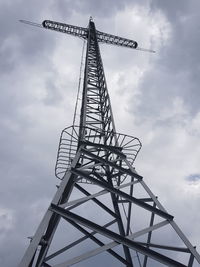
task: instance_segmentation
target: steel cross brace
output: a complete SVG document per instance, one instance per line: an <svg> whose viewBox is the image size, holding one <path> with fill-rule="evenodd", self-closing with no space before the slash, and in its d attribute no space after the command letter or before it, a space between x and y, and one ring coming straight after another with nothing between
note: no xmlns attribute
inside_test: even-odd
<svg viewBox="0 0 200 267"><path fill-rule="evenodd" d="M64 208L71 206L73 207L78 204L80 205L85 202L95 198L109 193L110 192L106 190L102 190L94 194L90 194L84 189L77 184L75 184L76 189L77 188L86 195L87 195L87 197L83 197L75 200L64 203L58 206ZM132 182L115 187L118 189L121 189L131 185L139 183L137 182L139 181L136 181ZM142 201L145 201L145 199L142 199ZM116 216L115 214L114 217Z"/></svg>
<svg viewBox="0 0 200 267"><path fill-rule="evenodd" d="M89 252L83 254L67 261L64 266L71 265L77 263L81 261L97 255L109 249L119 245L119 243L115 241L114 241L95 249ZM146 228L142 230L127 236L127 238L131 240L140 236L144 235L150 231L156 230L170 223L167 221L163 221L159 223L154 225L154 226ZM96 233L94 230L92 233ZM87 237L82 237L85 238ZM47 258L46 261L48 258L47 256ZM105 227L104 225L103 227Z"/></svg>
<svg viewBox="0 0 200 267"><path fill-rule="evenodd" d="M94 178L91 176L86 174L82 171L72 168L71 171L74 174L78 176L82 176L95 184L100 186L112 193L116 194L129 201L130 201L135 204L150 211L151 212L153 212L158 215L164 218L169 220L173 220L173 216L159 209L153 207L141 201L136 198L129 195L124 192L120 191L120 190L113 187L108 184L108 183L100 181L99 180Z"/></svg>
<svg viewBox="0 0 200 267"><path fill-rule="evenodd" d="M53 258L64 252L69 249L77 245L83 241L84 241L90 237L86 235L82 237L71 243L72 244L67 245L61 249L53 253L45 258L45 261L48 261ZM115 222L116 224L116 219L115 219L104 225L102 226L105 227L105 228L110 226L114 224ZM90 232L90 235L94 235L98 232L92 231L94 232ZM104 244L103 248L105 246Z"/></svg>
<svg viewBox="0 0 200 267"><path fill-rule="evenodd" d="M142 176L141 176L134 172L129 169L126 169L116 164L111 161L109 161L92 153L86 149L85 148L81 148L81 151L85 154L89 156L93 159L106 165L109 165L120 171L122 173L127 174L136 178L137 179L142 180Z"/></svg>
<svg viewBox="0 0 200 267"><path fill-rule="evenodd" d="M77 223L82 225L105 236L119 243L137 251L154 259L160 262L169 266L180 267L187 267L187 266L176 261L168 257L154 251L150 249L146 248L131 240L101 226L82 217L64 209L52 204L50 208L53 212L55 212L64 218L70 219L76 222Z"/></svg>

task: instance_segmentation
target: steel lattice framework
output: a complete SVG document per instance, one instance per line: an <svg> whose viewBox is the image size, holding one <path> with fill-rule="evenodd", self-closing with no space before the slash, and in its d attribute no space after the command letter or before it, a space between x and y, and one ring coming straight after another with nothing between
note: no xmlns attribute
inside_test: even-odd
<svg viewBox="0 0 200 267"><path fill-rule="evenodd" d="M77 36L87 40L87 45L83 86L80 125L74 125L63 130L60 140L56 165L56 175L61 181L56 193L37 230L31 241L27 250L19 265L21 267L45 266L50 267L64 267L73 265L81 262L81 266L91 266L89 260L93 257L97 257L97 262L102 259L105 251L109 256L106 266L147 266L151 267L164 265L169 266L191 267L200 264L200 256L176 224L172 215L167 212L145 183L142 176L138 174L133 166L134 161L141 147L141 143L138 138L116 132L99 46L99 42L139 49L137 42L95 30L95 23L90 19L88 28L78 27L47 20L41 25L45 28ZM39 25L27 22L35 26Z"/></svg>

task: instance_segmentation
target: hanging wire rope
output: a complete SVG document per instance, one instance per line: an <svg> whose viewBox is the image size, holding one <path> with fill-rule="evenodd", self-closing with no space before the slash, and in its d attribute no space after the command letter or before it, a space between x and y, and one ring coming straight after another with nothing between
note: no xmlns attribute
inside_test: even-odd
<svg viewBox="0 0 200 267"><path fill-rule="evenodd" d="M72 152L73 140L75 128L74 128L76 120L77 114L78 105L80 94L81 88L82 74L84 59L84 55L85 45L86 41L84 39L83 44L81 58L81 62L80 66L79 77L78 88L76 100L75 105L73 120L71 130L71 134L69 146L69 157L71 160L72 162L72 156L73 158Z"/></svg>
<svg viewBox="0 0 200 267"><path fill-rule="evenodd" d="M81 58L81 62L80 66L79 77L78 88L76 100L74 114L73 118L73 122L72 125L75 126L75 124L77 113L78 104L79 98L81 87L82 74L84 59L84 53L86 40L84 40L83 43Z"/></svg>
<svg viewBox="0 0 200 267"><path fill-rule="evenodd" d="M126 219L128 222L128 216L125 209L124 203L122 201L122 208ZM136 256L138 260L139 266L142 267L139 255L137 251L134 252L136 252ZM134 233L133 232L131 228L131 227L130 225L129 230L130 234ZM122 200L122 197L119 198Z"/></svg>

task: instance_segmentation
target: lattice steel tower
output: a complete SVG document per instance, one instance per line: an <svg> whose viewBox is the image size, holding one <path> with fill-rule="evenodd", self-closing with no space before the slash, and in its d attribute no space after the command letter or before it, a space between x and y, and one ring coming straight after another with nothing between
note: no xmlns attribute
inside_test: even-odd
<svg viewBox="0 0 200 267"><path fill-rule="evenodd" d="M56 175L61 181L56 193L35 234L32 238L29 246L19 265L20 267L45 266L64 267L73 265L80 266L149 266L153 267L160 266L200 266L200 257L196 250L191 244L175 223L172 215L167 212L145 183L142 176L136 172L133 163L141 147L140 139L116 132L99 46L99 43L105 43L142 50L135 41L104 33L96 30L94 23L90 17L88 28L84 28L46 20L40 25L26 21L22 22L73 35L87 40L80 120L79 126L74 125L63 130L61 135L56 166Z"/></svg>

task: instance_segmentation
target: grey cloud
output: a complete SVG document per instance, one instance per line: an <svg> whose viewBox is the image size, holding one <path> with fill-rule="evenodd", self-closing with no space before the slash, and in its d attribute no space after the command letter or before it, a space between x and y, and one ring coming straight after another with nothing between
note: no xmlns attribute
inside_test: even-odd
<svg viewBox="0 0 200 267"><path fill-rule="evenodd" d="M107 0L99 1L95 1L89 0L84 2L80 0L76 1L66 1L62 0L55 4L55 8L57 8L59 12L59 13L63 15L63 19L68 13L68 6L72 10L76 12L80 12L80 14L83 14L89 16L91 15L95 18L103 18L112 16L115 13L120 10L123 10L126 6L127 5L131 3L131 1L129 0L117 1L111 0L105 1Z"/></svg>
<svg viewBox="0 0 200 267"><path fill-rule="evenodd" d="M5 26L1 28L0 45L0 53L1 57L0 70L4 72L9 72L16 68L21 64L27 61L31 62L33 64L37 63L34 61L40 59L42 64L42 58L47 60L48 56L51 52L54 45L55 39L53 42L53 38L49 42L49 36L44 34L42 30L40 31L36 28L25 25L19 23L19 19L26 19L31 21L35 16L39 21L41 18L40 12L44 9L44 4L37 2L30 1L28 6L24 5L24 1L18 1L11 5L9 2L2 5L0 13L0 24ZM34 7L38 5L42 7L38 10Z"/></svg>
<svg viewBox="0 0 200 267"><path fill-rule="evenodd" d="M186 177L186 180L192 182L196 182L200 181L200 174L196 173L197 174L191 174Z"/></svg>
<svg viewBox="0 0 200 267"><path fill-rule="evenodd" d="M47 80L46 85L46 89L48 93L47 94L45 98L44 99L44 103L47 105L55 105L62 100L62 96L61 93L58 92L58 88L56 86L54 81L52 80Z"/></svg>
<svg viewBox="0 0 200 267"><path fill-rule="evenodd" d="M165 103L166 107L172 103L174 97L180 96L192 115L195 115L199 110L199 105L200 93L199 88L200 78L199 74L200 66L199 45L200 41L200 22L198 12L200 4L196 1L189 2L187 1L178 1L174 2L170 1L152 1L151 6L153 12L160 10L167 18L171 26L172 31L170 39L165 43L164 43L155 56L154 64L152 69L146 73L145 77L142 81L141 85L141 93L140 98L141 104L138 108L138 112L145 116L149 114L154 116L159 114L160 110L164 107L162 103Z"/></svg>
<svg viewBox="0 0 200 267"><path fill-rule="evenodd" d="M192 4L190 3L193 1L188 2L187 0L167 1L163 0L154 0L150 2L150 6L153 12L154 11L159 9L162 11L164 11L167 16L168 16L169 20L174 22L181 16L186 12L188 11Z"/></svg>

